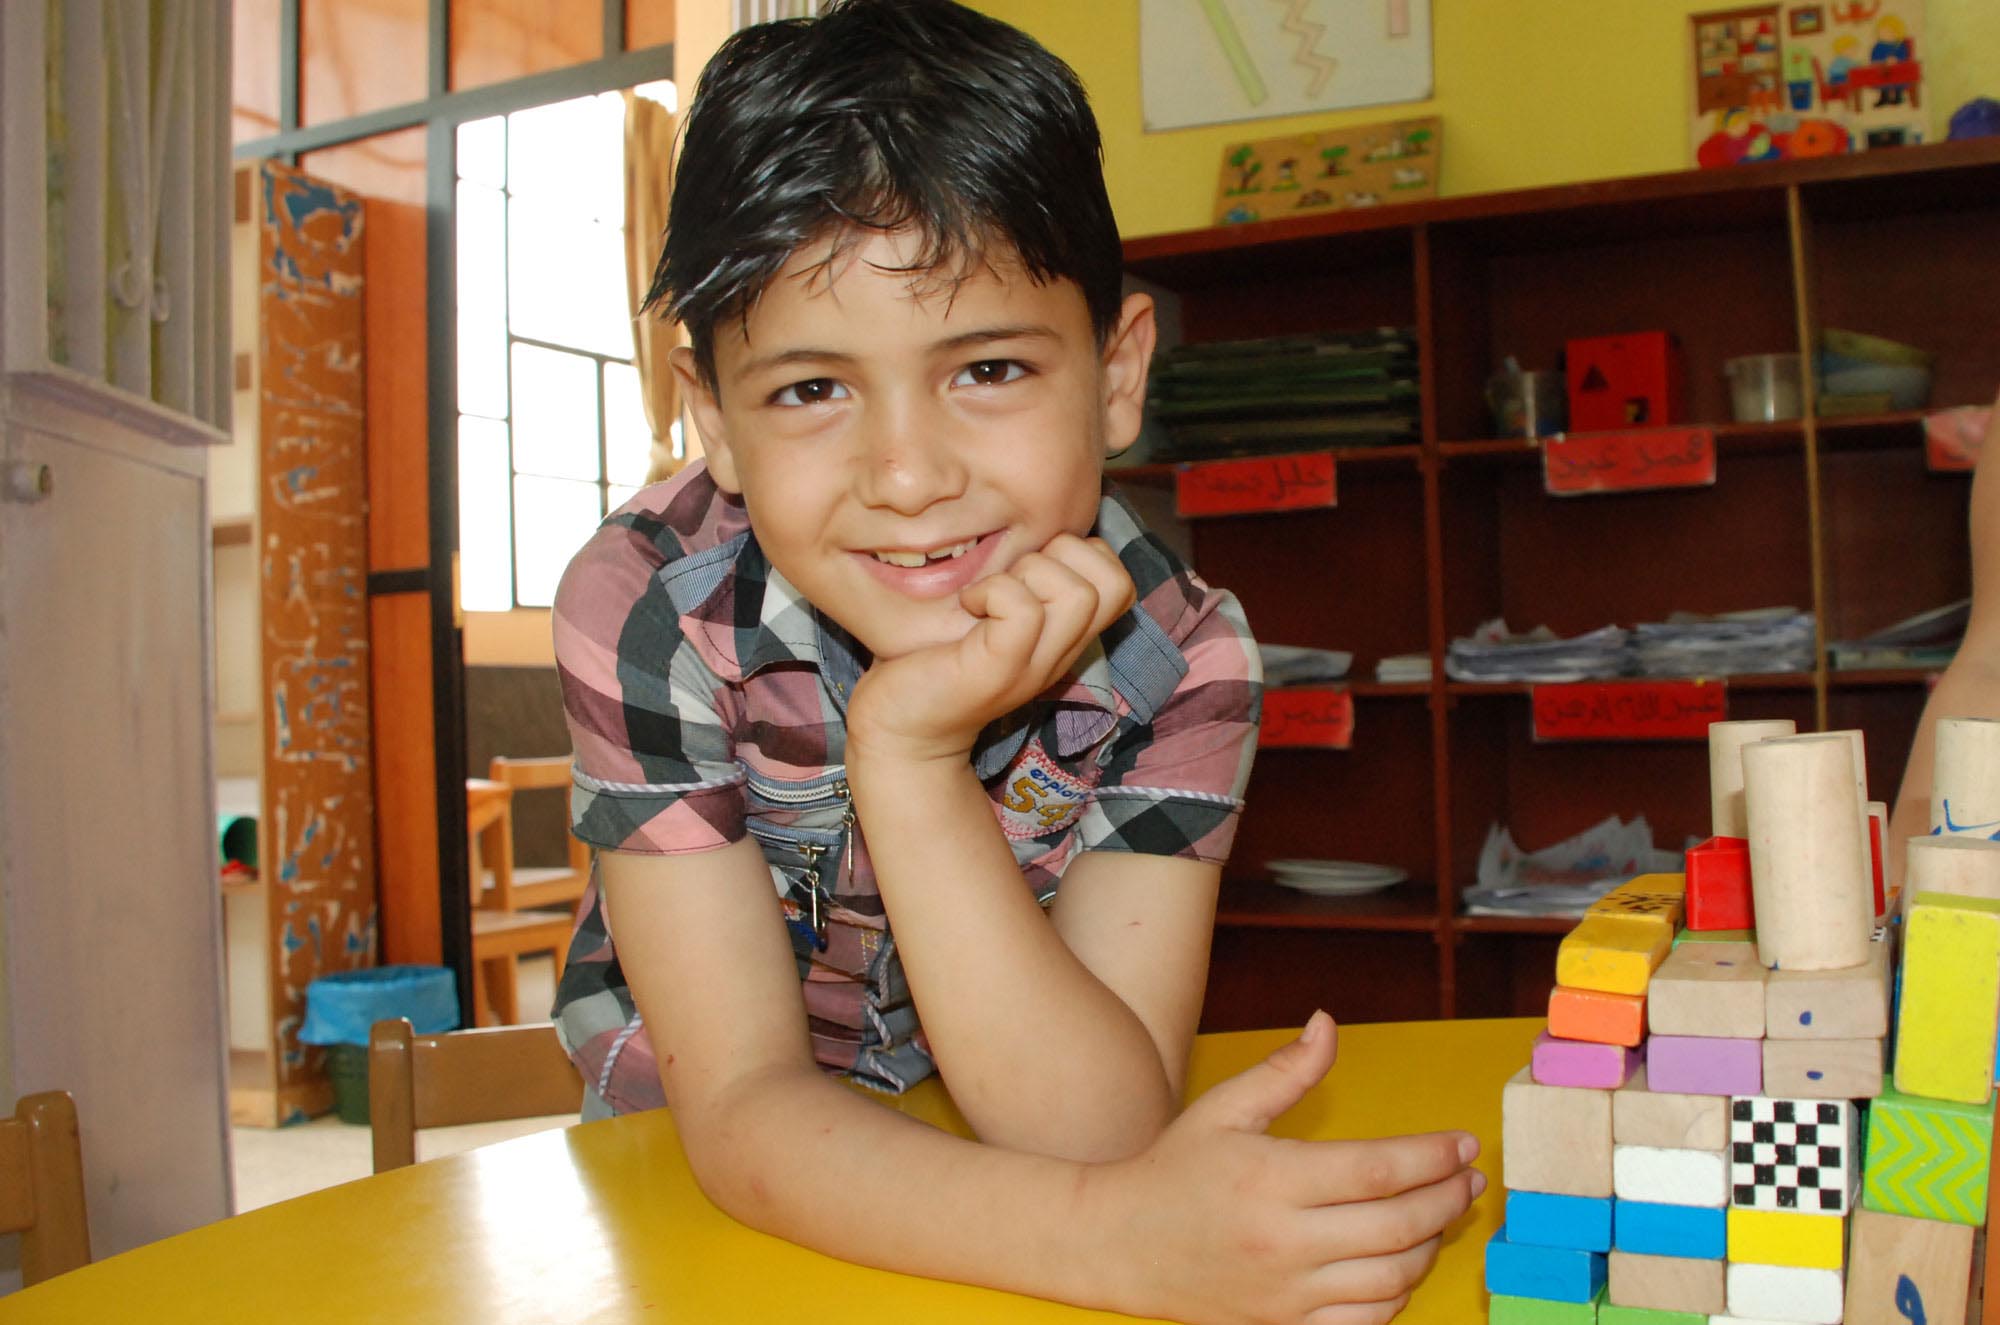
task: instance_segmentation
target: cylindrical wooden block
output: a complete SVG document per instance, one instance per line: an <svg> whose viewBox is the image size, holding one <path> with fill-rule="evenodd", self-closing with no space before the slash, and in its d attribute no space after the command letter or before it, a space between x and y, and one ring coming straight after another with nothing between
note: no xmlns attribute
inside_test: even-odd
<svg viewBox="0 0 2000 1325"><path fill-rule="evenodd" d="M1744 838L1749 834L1744 810L1744 776L1740 751L1744 745L1761 740L1793 736L1796 732L1796 723L1787 719L1739 720L1714 722L1708 728L1711 793L1711 835Z"/></svg>
<svg viewBox="0 0 2000 1325"><path fill-rule="evenodd" d="M1825 970L1860 965L1866 960L1873 921L1872 875L1856 845L1865 829L1864 809L1856 797L1852 742L1845 734L1834 733L1761 740L1742 747L1758 955L1765 966L1785 970Z"/></svg>
<svg viewBox="0 0 2000 1325"><path fill-rule="evenodd" d="M1872 889L1873 855L1870 838L1864 735L1859 729L1844 729L1823 734L1842 736L1850 742L1857 810L1857 835L1856 848L1860 856L1863 874L1869 880L1872 914Z"/></svg>
<svg viewBox="0 0 2000 1325"><path fill-rule="evenodd" d="M2000 899L2000 842L1969 836L1925 836L1908 839L1903 904L1905 915L1917 892L1932 892Z"/></svg>
<svg viewBox="0 0 2000 1325"><path fill-rule="evenodd" d="M1979 718L1949 717L1938 720L1935 731L1935 757L1931 797L1930 828L1950 833L1985 826L1981 836L1991 836L2000 825L2000 721Z"/></svg>

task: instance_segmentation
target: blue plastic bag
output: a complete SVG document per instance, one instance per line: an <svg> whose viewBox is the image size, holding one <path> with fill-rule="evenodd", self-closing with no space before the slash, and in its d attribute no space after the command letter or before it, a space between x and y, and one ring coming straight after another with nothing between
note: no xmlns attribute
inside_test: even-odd
<svg viewBox="0 0 2000 1325"><path fill-rule="evenodd" d="M340 1044L366 1045L373 1022L400 1017L409 1018L416 1034L433 1034L458 1028L459 1020L456 981L448 967L420 965L390 965L332 974L310 981L306 992L307 1014L298 1038L303 1043L319 1045Z"/></svg>

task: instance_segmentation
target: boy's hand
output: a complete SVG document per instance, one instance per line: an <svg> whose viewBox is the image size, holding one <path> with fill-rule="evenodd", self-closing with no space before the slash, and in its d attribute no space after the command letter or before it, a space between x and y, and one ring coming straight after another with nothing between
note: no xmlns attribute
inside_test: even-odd
<svg viewBox="0 0 2000 1325"><path fill-rule="evenodd" d="M1092 640L1134 604L1137 590L1121 562L1103 539L1059 534L1040 551L1021 557L1007 571L982 578L961 591L958 602L975 623L962 639L875 664L856 687L848 712L850 755L857 746L920 761L964 758L984 725L1028 701L1065 675Z"/></svg>
<svg viewBox="0 0 2000 1325"><path fill-rule="evenodd" d="M1092 1171L1085 1199L1104 1203L1091 1213L1114 1239L1115 1263L1132 1276L1118 1296L1123 1309L1209 1325L1280 1322L1314 1325L1371 1325L1392 1319L1435 1260L1442 1233L1485 1188L1485 1176L1468 1167L1478 1142L1464 1133L1438 1133L1364 1141L1310 1142L1269 1137L1264 1129L1322 1078L1335 1059L1335 1028L1324 1012L1315 1014L1299 1039L1202 1095L1145 1153Z"/></svg>

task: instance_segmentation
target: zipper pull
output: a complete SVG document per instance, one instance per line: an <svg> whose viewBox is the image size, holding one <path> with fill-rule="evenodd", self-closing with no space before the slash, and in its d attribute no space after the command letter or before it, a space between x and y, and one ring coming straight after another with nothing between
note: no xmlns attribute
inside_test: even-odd
<svg viewBox="0 0 2000 1325"><path fill-rule="evenodd" d="M842 802L841 822L845 830L844 838L842 874L851 880L853 873L853 845L857 820L853 807L850 790L845 780L841 779L836 783L835 794Z"/></svg>
<svg viewBox="0 0 2000 1325"><path fill-rule="evenodd" d="M826 906L822 906L821 876L816 864L827 848L816 844L806 843L799 846L798 850L808 866L802 880L808 892L811 923L817 948L823 952L827 947L827 924L831 901L830 894L825 899Z"/></svg>

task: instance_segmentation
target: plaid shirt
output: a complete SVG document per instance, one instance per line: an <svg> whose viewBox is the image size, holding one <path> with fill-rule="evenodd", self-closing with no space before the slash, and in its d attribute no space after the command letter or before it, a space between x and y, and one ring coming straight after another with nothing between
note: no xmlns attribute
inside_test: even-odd
<svg viewBox="0 0 2000 1325"><path fill-rule="evenodd" d="M844 764L845 700L866 664L859 644L812 608L763 556L738 499L720 493L701 464L641 493L606 520L568 568L554 606L555 650L576 759L571 821L577 837L600 849L646 854L702 853L753 835L761 847L792 939L817 1061L873 1087L899 1093L932 1072L862 835L849 812ZM983 732L972 759L1028 886L1045 905L1080 850L1119 850L1223 862L1231 845L1253 751L1262 683L1255 649L1235 598L1202 584L1113 493L1101 502L1097 527L1135 580L1140 601L1086 652L1068 680ZM618 1113L663 1104L654 1055L617 959L611 925L595 882L585 895L552 1016L579 1070Z"/></svg>

